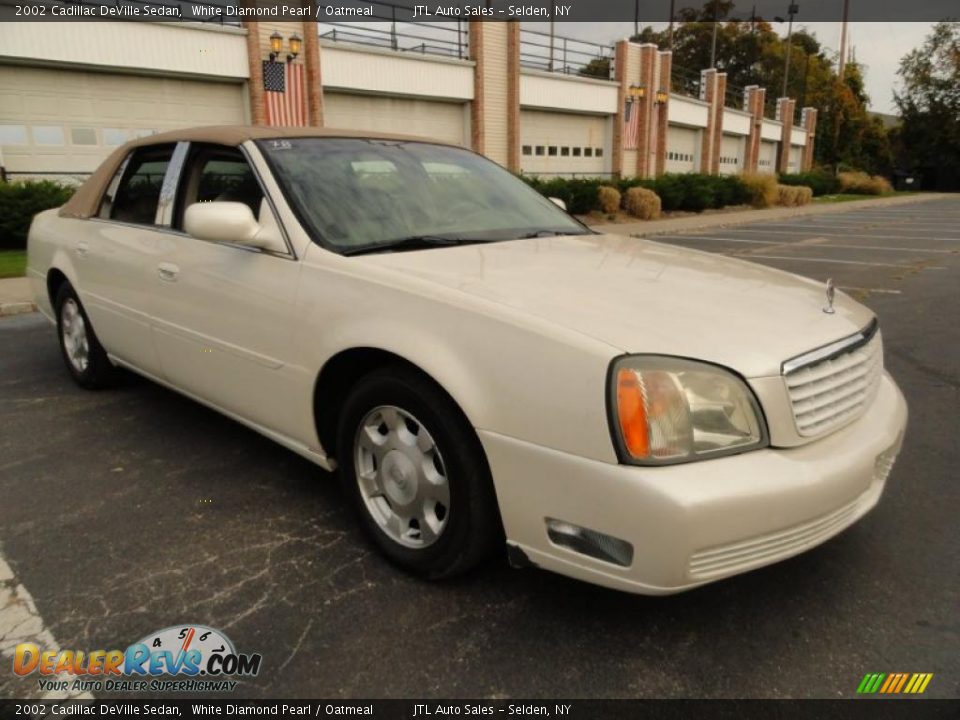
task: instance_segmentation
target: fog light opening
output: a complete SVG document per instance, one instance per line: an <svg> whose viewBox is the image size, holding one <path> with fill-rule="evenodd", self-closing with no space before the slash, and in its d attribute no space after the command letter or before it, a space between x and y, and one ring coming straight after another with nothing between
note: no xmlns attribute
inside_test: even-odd
<svg viewBox="0 0 960 720"><path fill-rule="evenodd" d="M565 521L549 518L545 518L548 537L554 544L595 559L611 563L623 567L630 567L633 557L633 547L629 542L586 528Z"/></svg>

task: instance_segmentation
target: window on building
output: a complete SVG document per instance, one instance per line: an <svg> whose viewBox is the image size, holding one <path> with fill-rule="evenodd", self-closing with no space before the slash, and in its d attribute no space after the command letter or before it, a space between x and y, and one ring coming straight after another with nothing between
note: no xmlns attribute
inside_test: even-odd
<svg viewBox="0 0 960 720"><path fill-rule="evenodd" d="M23 145L27 144L27 133L25 125L4 124L0 124L0 145Z"/></svg>
<svg viewBox="0 0 960 720"><path fill-rule="evenodd" d="M562 146L560 149L560 155L563 157L568 157L570 154L570 147L568 146Z"/></svg>
<svg viewBox="0 0 960 720"><path fill-rule="evenodd" d="M601 148L595 148L594 152L594 156L598 158L603 156L603 149Z"/></svg>
<svg viewBox="0 0 960 720"><path fill-rule="evenodd" d="M34 143L40 145L61 145L65 144L64 132L62 126L33 126L32 130Z"/></svg>
<svg viewBox="0 0 960 720"><path fill-rule="evenodd" d="M558 150L557 146L549 146L548 149L548 156L552 157L557 156Z"/></svg>
<svg viewBox="0 0 960 720"><path fill-rule="evenodd" d="M111 146L115 146L120 145L126 142L128 138L128 132L126 129L110 128L103 128L102 131L103 141L104 145Z"/></svg>
<svg viewBox="0 0 960 720"><path fill-rule="evenodd" d="M532 146L530 145L523 145L522 148L522 153L524 156L528 156L532 155Z"/></svg>
<svg viewBox="0 0 960 720"><path fill-rule="evenodd" d="M574 146L572 149L572 153L573 157L579 157L581 156L582 148L578 146Z"/></svg>
<svg viewBox="0 0 960 720"><path fill-rule="evenodd" d="M587 157L592 157L593 149L592 147L585 147L584 150L584 156Z"/></svg>
<svg viewBox="0 0 960 720"><path fill-rule="evenodd" d="M135 150L121 168L111 184L101 203L99 217L131 223L149 225L155 224L158 202L165 174L173 153L174 145L166 145L146 147Z"/></svg>
<svg viewBox="0 0 960 720"><path fill-rule="evenodd" d="M95 128L72 127L70 132L71 134L71 143L75 145L97 145L97 137Z"/></svg>
<svg viewBox="0 0 960 720"><path fill-rule="evenodd" d="M543 146L536 146L536 149L535 154L538 156L543 156L545 153L545 147Z"/></svg>

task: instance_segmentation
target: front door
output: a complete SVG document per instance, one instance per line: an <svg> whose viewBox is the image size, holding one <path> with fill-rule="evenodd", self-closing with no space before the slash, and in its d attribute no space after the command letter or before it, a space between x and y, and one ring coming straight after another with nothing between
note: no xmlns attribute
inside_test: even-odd
<svg viewBox="0 0 960 720"><path fill-rule="evenodd" d="M237 244L200 240L178 231L162 237L154 285L154 340L165 377L174 385L240 417L290 437L303 436L304 428L296 428L292 411L312 385L304 370L291 362L294 307L301 265L292 252L268 252ZM196 201L228 200L247 203L263 225L271 211L254 171L237 148L192 144L181 179L171 224L174 230L181 230L185 208Z"/></svg>

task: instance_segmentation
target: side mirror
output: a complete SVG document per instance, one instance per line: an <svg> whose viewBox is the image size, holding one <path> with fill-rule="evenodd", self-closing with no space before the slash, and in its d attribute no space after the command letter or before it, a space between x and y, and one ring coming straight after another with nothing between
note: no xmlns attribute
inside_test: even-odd
<svg viewBox="0 0 960 720"><path fill-rule="evenodd" d="M187 233L198 239L219 242L229 242L241 244L249 244L257 234L259 226L250 208L243 203L226 201L195 203L187 207L184 218L184 228Z"/></svg>
<svg viewBox="0 0 960 720"><path fill-rule="evenodd" d="M561 199L554 197L550 197L549 200L563 210L567 212L567 207L565 202Z"/></svg>

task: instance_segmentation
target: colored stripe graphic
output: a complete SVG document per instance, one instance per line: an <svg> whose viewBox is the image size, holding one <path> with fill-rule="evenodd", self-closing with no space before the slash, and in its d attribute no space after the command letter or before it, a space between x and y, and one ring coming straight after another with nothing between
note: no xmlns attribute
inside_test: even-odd
<svg viewBox="0 0 960 720"><path fill-rule="evenodd" d="M859 694L873 694L877 693L884 694L919 694L924 693L932 678L934 673L866 673L855 691Z"/></svg>

